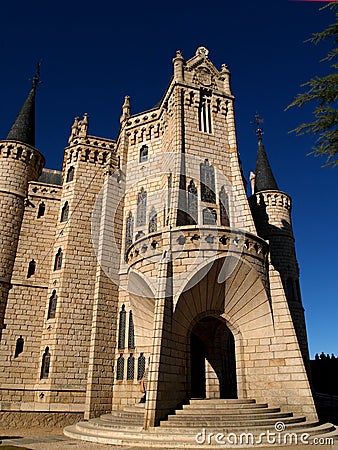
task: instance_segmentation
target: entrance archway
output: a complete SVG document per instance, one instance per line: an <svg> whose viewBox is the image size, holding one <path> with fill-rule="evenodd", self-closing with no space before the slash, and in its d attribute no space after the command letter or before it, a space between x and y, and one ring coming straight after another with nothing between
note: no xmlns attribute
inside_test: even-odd
<svg viewBox="0 0 338 450"><path fill-rule="evenodd" d="M236 366L235 357L235 341L232 333L224 321L219 318L211 316L207 316L198 321L194 326L191 332L190 338L191 398L237 398Z"/></svg>

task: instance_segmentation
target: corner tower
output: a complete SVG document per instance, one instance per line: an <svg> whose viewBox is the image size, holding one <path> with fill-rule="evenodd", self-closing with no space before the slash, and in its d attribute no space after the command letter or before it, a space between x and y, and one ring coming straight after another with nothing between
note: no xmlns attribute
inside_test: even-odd
<svg viewBox="0 0 338 450"><path fill-rule="evenodd" d="M28 189L28 181L37 180L41 173L44 165L44 157L35 149L35 96L39 78L38 73L34 78L32 88L5 140L0 141L0 209L1 213L0 228L0 246L1 250L0 263L0 340L4 324L4 318L15 258Z"/></svg>
<svg viewBox="0 0 338 450"><path fill-rule="evenodd" d="M290 196L279 189L271 168L264 146L262 136L264 131L260 127L257 129L258 143L258 148L256 166L256 173L252 181L252 187L253 193L249 200L257 230L258 235L269 241L270 249L270 261L275 270L280 274L296 334L299 345L307 372L309 372L308 368L309 360L308 346L305 321L299 282L299 268L296 256L295 247L295 240L293 232L291 216L291 200Z"/></svg>

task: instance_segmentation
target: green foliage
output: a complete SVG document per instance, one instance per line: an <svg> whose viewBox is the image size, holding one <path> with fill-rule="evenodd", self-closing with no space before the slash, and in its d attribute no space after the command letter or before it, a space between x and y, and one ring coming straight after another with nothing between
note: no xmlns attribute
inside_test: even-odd
<svg viewBox="0 0 338 450"><path fill-rule="evenodd" d="M317 137L312 153L316 156L323 155L327 157L326 165L338 166L338 111L337 107L338 93L338 3L331 3L324 8L328 7L335 11L335 22L323 31L313 34L311 38L307 41L316 44L325 40L333 40L333 47L322 61L330 62L331 73L323 77L316 76L301 86L307 88L306 92L298 94L294 100L287 108L298 106L300 107L307 103L312 101L316 102L316 106L313 112L314 120L308 123L304 123L297 127L294 131L297 135L301 135L310 133Z"/></svg>

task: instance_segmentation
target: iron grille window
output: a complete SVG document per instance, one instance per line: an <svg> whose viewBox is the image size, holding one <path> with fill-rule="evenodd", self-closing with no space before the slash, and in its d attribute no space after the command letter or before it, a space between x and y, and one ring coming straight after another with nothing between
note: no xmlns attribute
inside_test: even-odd
<svg viewBox="0 0 338 450"><path fill-rule="evenodd" d="M130 354L127 361L127 380L132 380L134 379L135 365L135 359L133 355L134 354Z"/></svg>
<svg viewBox="0 0 338 450"><path fill-rule="evenodd" d="M125 347L125 343L126 323L126 316L125 305L123 304L120 312L119 323L119 327L118 344L118 348L120 349L124 349Z"/></svg>
<svg viewBox="0 0 338 450"><path fill-rule="evenodd" d="M144 376L145 371L145 367L146 359L143 353L140 353L140 355L138 358L137 378L137 380L141 380Z"/></svg>
<svg viewBox="0 0 338 450"><path fill-rule="evenodd" d="M117 360L117 372L116 379L119 380L123 380L124 378L124 359L123 354L120 354L119 358Z"/></svg>
<svg viewBox="0 0 338 450"><path fill-rule="evenodd" d="M128 348L130 349L134 349L135 347L135 338L134 329L133 314L131 310L129 313L129 319L128 338Z"/></svg>

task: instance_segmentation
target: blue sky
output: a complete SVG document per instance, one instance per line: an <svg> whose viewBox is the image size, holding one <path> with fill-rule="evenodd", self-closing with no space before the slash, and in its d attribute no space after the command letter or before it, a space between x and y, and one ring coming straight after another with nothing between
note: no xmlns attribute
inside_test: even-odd
<svg viewBox="0 0 338 450"><path fill-rule="evenodd" d="M90 116L90 134L115 138L118 130L121 107L124 95L131 95L132 113L148 109L160 100L172 74L172 58L178 48L186 59L193 56L197 47L203 45L210 50L209 56L216 66L226 63L231 71L233 92L236 97L235 108L239 149L246 177L255 168L256 142L252 120L257 110L264 119L264 141L279 187L293 197L293 220L297 252L301 273L301 286L307 322L311 356L320 351L338 354L337 320L338 316L338 274L337 265L338 243L334 233L338 228L337 198L338 194L338 169L324 168L325 160L308 155L314 140L309 137L298 137L288 132L300 123L311 120L311 108L284 110L300 90L300 85L316 74L325 74L330 68L320 61L329 46L323 44L316 46L303 42L315 31L320 31L334 20L333 13L326 10L319 12L320 3L280 0L236 1L142 1L117 2L105 1L59 2L15 0L1 3L0 9L2 18L0 56L2 62L0 74L0 138L5 137L29 89L37 61L42 59L42 80L37 99L37 148L45 155L47 168L60 168L73 117L88 112Z"/></svg>

